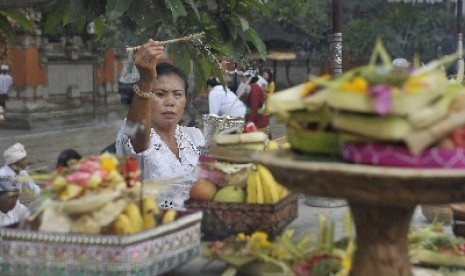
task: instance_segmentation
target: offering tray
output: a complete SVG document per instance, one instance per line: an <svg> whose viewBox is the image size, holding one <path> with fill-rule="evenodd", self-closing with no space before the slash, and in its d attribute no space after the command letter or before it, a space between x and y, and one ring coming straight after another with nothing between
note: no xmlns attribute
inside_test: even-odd
<svg viewBox="0 0 465 276"><path fill-rule="evenodd" d="M290 190L312 196L317 196L346 199L350 207L353 217L357 235L357 247L350 275L355 276L369 276L376 275L381 276L412 275L412 266L408 254L407 237L412 216L416 205L421 204L444 204L465 201L465 170L449 169L414 169L352 164L345 163L337 158L329 158L297 154L290 149L264 152L252 156L253 161L268 167L276 179Z"/></svg>
<svg viewBox="0 0 465 276"><path fill-rule="evenodd" d="M201 236L200 227L202 216L202 212L179 214L179 218L174 221L136 234L124 236L110 235L92 235L44 232L20 229L0 228L0 270L2 275L132 275L155 275L167 272L197 256L200 250L200 240Z"/></svg>

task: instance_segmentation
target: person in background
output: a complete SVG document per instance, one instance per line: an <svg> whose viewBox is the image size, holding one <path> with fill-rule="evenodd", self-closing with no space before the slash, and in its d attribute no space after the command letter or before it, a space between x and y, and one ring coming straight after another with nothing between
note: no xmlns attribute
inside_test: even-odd
<svg viewBox="0 0 465 276"><path fill-rule="evenodd" d="M14 180L9 178L4 177L0 177L0 227L10 226L23 220L27 218L30 214L30 212L26 206L21 203L18 199L21 192L18 185L14 185Z"/></svg>
<svg viewBox="0 0 465 276"><path fill-rule="evenodd" d="M26 171L27 163L27 154L23 145L19 143L15 143L14 145L5 150L3 154L5 165L0 168L0 178L14 179L15 183L20 191L20 196L19 198L20 202L27 206L32 201L38 197L40 193L40 188L29 176L28 172Z"/></svg>
<svg viewBox="0 0 465 276"><path fill-rule="evenodd" d="M270 135L269 125L270 121L269 115L265 114L265 94L257 83L258 79L258 75L251 78L250 84L251 88L249 93L245 102L247 109L245 119L245 123L253 122L258 129Z"/></svg>
<svg viewBox="0 0 465 276"><path fill-rule="evenodd" d="M237 74L241 75L241 81L237 88L236 93L237 97L243 101L247 98L247 96L250 91L250 81L252 76L252 72L249 70L247 71L240 72Z"/></svg>
<svg viewBox="0 0 465 276"><path fill-rule="evenodd" d="M221 116L244 117L245 115L246 108L243 102L228 88L221 85L217 77L210 77L207 81L208 98L209 106L209 114L213 114Z"/></svg>
<svg viewBox="0 0 465 276"><path fill-rule="evenodd" d="M5 108L5 104L9 97L8 93L11 91L13 84L12 76L9 73L9 66L4 64L0 66L0 106L4 108Z"/></svg>
<svg viewBox="0 0 465 276"><path fill-rule="evenodd" d="M267 95L273 94L275 91L275 83L273 79L273 75L270 69L264 69L263 68L261 76L269 83L263 88L263 92Z"/></svg>
<svg viewBox="0 0 465 276"><path fill-rule="evenodd" d="M78 163L82 158L82 157L76 150L72 149L64 149L59 155L57 159L57 163L56 168L60 168L72 166L74 164Z"/></svg>
<svg viewBox="0 0 465 276"><path fill-rule="evenodd" d="M185 200L189 198L190 189L197 176L194 172L197 166L201 148L205 146L205 139L199 128L179 126L179 122L182 118L186 104L187 78L179 68L169 63L165 62L164 47L160 42L150 39L138 48L134 55L135 64L140 75L138 82L133 86L134 96L126 118L117 136L115 145L117 154L133 156L137 159L142 169L142 180L145 182L158 179L179 179L170 184L170 189L159 194L158 201L162 208L168 208L183 209Z"/></svg>

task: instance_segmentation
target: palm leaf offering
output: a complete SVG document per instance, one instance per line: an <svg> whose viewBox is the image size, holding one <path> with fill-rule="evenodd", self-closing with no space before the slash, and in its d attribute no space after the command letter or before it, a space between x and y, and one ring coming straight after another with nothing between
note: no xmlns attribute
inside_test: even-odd
<svg viewBox="0 0 465 276"><path fill-rule="evenodd" d="M173 210L160 210L156 200L158 193L169 188L169 184L177 179L167 179L155 180L142 184L140 177L141 173L136 160L131 157L118 157L109 153L105 153L99 156L92 156L73 163L68 167L61 167L52 172L31 175L33 179L39 179L44 182L44 187L38 200L32 204L33 212L27 221L39 223L38 230L68 233L97 234L107 234L128 235L152 228L158 224L170 222L175 219L177 213Z"/></svg>

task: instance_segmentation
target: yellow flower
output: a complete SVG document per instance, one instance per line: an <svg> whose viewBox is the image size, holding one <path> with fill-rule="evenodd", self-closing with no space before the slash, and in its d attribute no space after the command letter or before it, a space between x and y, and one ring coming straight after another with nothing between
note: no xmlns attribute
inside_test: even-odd
<svg viewBox="0 0 465 276"><path fill-rule="evenodd" d="M267 233L259 231L252 233L250 240L250 245L249 245L252 250L258 250L262 248L267 248L271 246L270 240L269 242Z"/></svg>
<svg viewBox="0 0 465 276"><path fill-rule="evenodd" d="M101 166L102 169L109 172L116 169L118 162L117 158L113 155L107 152L105 152L99 156L99 159Z"/></svg>
<svg viewBox="0 0 465 276"><path fill-rule="evenodd" d="M349 255L342 257L342 267L345 269L350 270L352 262L352 257Z"/></svg>
<svg viewBox="0 0 465 276"><path fill-rule="evenodd" d="M368 83L364 78L360 76L356 76L353 80L349 82L345 82L341 84L341 89L347 91L353 92L355 93L366 94L368 91Z"/></svg>
<svg viewBox="0 0 465 276"><path fill-rule="evenodd" d="M239 233L236 237L236 241L244 241L246 239L246 235L243 233Z"/></svg>
<svg viewBox="0 0 465 276"><path fill-rule="evenodd" d="M304 85L304 89L301 94L302 99L303 98L308 96L316 91L319 86L319 84L315 81L309 81ZM318 80L328 80L330 79L330 75L329 74L325 74L318 78Z"/></svg>
<svg viewBox="0 0 465 276"><path fill-rule="evenodd" d="M404 90L409 93L415 93L423 91L427 86L427 82L426 81L427 75L418 75L420 76L415 76L409 77L406 81L404 85Z"/></svg>

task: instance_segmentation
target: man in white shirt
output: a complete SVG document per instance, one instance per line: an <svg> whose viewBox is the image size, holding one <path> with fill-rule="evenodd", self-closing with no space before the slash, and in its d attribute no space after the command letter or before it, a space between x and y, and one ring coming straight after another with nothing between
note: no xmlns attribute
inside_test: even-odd
<svg viewBox="0 0 465 276"><path fill-rule="evenodd" d="M40 188L29 176L26 170L27 162L27 154L25 150L23 145L19 143L15 143L15 144L4 151L3 156L5 161L5 165L0 168L0 178L7 179L14 179L15 181L13 184L18 186L18 188L20 191L20 202L27 206L30 202L39 196L40 192Z"/></svg>
<svg viewBox="0 0 465 276"><path fill-rule="evenodd" d="M19 222L27 218L31 214L27 207L20 203L18 199L20 195L20 190L18 186L14 184L14 180L7 178L0 178L0 227L8 226Z"/></svg>
<svg viewBox="0 0 465 276"><path fill-rule="evenodd" d="M209 114L214 114L220 116L245 117L246 108L243 102L228 88L221 85L219 81L216 77L210 77L207 81L208 94L209 108Z"/></svg>

